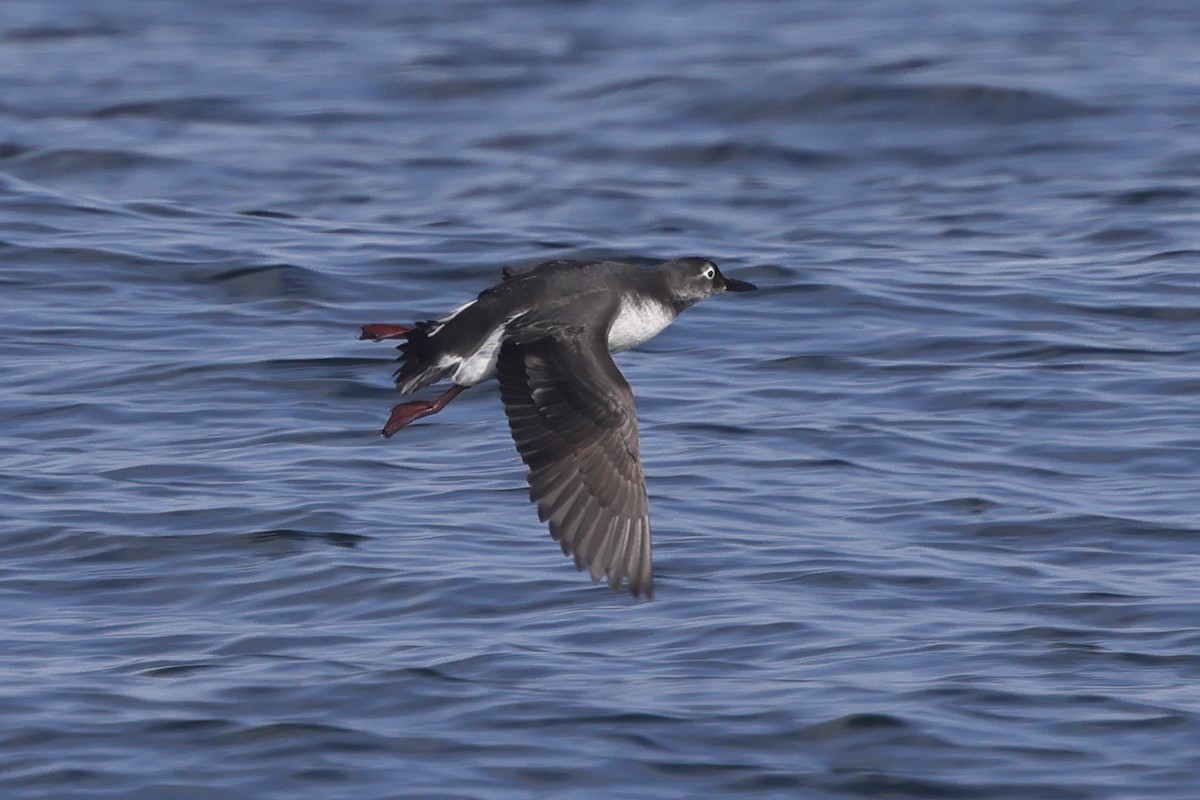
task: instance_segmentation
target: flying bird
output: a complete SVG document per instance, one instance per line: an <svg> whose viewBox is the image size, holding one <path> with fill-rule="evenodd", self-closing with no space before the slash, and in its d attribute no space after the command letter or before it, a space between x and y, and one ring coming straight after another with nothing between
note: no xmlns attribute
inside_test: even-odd
<svg viewBox="0 0 1200 800"><path fill-rule="evenodd" d="M378 341L400 338L396 390L405 395L449 377L453 385L434 400L416 400L395 405L381 432L388 438L415 420L438 412L465 389L496 376L514 443L527 468L530 496L552 536L580 570L587 568L594 583L604 575L615 592L625 580L633 596L653 596L651 534L634 399L631 388L610 355L637 346L663 331L685 308L724 291L743 292L757 288L752 284L724 276L713 261L690 256L647 267L613 261L549 261L519 272L505 267L502 280L439 320L405 325L374 323L363 326L360 338Z"/></svg>

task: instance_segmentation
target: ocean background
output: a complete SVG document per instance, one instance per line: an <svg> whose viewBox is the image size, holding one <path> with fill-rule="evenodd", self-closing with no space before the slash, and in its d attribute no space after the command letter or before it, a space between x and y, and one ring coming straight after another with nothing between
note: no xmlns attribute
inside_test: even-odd
<svg viewBox="0 0 1200 800"><path fill-rule="evenodd" d="M181 799L592 798L1195 799L1200 787L1200 6L1190 0L1111 1L511 2L5 0L0 11L0 797ZM637 395L655 538L656 600L641 603L578 574L535 518L494 383L472 389L441 413L385 441L377 433L392 403L390 346L355 341L360 324L435 318L499 279L500 269L555 258L614 257L641 262L702 254L762 290L702 303L655 340L617 359Z"/></svg>

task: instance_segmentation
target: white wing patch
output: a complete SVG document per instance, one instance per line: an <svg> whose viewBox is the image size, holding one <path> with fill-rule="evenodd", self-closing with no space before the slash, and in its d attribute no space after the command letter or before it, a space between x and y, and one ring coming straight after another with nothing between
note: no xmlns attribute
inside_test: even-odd
<svg viewBox="0 0 1200 800"><path fill-rule="evenodd" d="M476 351L469 356L459 361L453 373L453 381L457 384L465 386L473 386L495 375L495 369L499 348L505 332L505 325L500 325L493 331Z"/></svg>
<svg viewBox="0 0 1200 800"><path fill-rule="evenodd" d="M452 375L455 383L466 386L475 385L495 376L499 349L510 324L524 313L523 311L502 321L473 353L465 358L459 359Z"/></svg>

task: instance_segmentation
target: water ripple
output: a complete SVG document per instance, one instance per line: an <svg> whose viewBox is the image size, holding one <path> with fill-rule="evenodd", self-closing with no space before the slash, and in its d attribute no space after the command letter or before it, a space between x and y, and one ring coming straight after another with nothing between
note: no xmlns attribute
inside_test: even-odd
<svg viewBox="0 0 1200 800"><path fill-rule="evenodd" d="M526 0L459 7L379 2L173 5L65 1L5 5L0 148L0 352L0 597L2 603L0 796L52 797L745 797L1193 798L1200 670L1195 575L1199 574L1200 339L1194 228L1200 156L1194 141L1197 14L1188 4L974 4L969 14L885 3L674 7L661 3L578 6ZM494 384L481 386L389 441L377 433L392 403L393 348L355 341L359 324L435 318L499 278L501 267L557 258L621 258L639 262L703 254L762 290L699 304L653 342L617 358L636 395L655 536L656 601L643 604L588 584L538 523Z"/></svg>

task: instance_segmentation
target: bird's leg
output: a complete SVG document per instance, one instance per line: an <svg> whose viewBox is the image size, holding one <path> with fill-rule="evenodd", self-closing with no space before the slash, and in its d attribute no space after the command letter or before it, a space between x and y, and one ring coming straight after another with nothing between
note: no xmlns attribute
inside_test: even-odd
<svg viewBox="0 0 1200 800"><path fill-rule="evenodd" d="M388 437L417 419L436 413L468 387L456 384L432 401L414 401L400 404L393 407L390 415L381 432L384 437Z"/></svg>
<svg viewBox="0 0 1200 800"><path fill-rule="evenodd" d="M360 340L371 340L377 342L387 339L392 339L401 338L413 329L408 326L393 324L379 323L377 324L370 324L362 326Z"/></svg>

